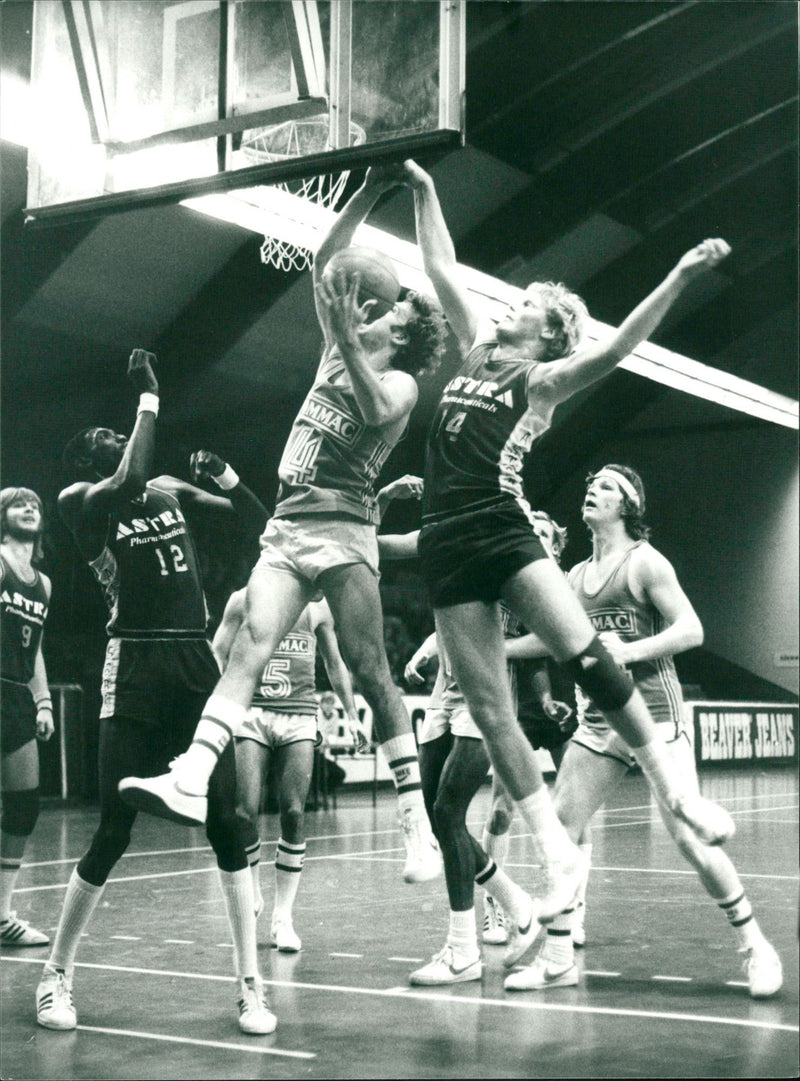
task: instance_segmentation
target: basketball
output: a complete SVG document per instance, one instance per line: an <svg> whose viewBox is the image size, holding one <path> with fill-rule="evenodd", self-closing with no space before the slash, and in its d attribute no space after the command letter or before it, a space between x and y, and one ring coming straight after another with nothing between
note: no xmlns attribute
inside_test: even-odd
<svg viewBox="0 0 800 1081"><path fill-rule="evenodd" d="M344 270L348 277L358 273L360 277L359 299L362 303L368 299L375 299L390 307L398 300L401 286L392 260L380 251L371 248L359 246L351 246L336 253L326 265L324 275L340 269Z"/></svg>

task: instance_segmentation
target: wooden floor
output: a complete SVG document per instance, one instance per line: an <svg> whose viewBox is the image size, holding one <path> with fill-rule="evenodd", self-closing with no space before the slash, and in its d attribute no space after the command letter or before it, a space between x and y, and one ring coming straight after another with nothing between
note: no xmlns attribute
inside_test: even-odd
<svg viewBox="0 0 800 1081"><path fill-rule="evenodd" d="M211 855L202 833L140 816L131 850L115 869L78 955L74 982L80 1027L70 1034L42 1030L34 1021L34 992L48 948L2 951L2 1077L8 1079L337 1078L455 1078L794 1077L798 1075L798 785L793 770L737 771L706 773L701 785L733 813L738 831L729 848L763 928L783 957L786 984L778 997L761 1003L749 999L730 929L669 842L640 776L629 777L597 822L580 986L517 994L503 992L502 947L484 947L484 981L431 990L410 989L407 974L442 946L448 921L443 881L409 887L400 880L403 856L391 792L381 792L375 809L368 794L340 795L337 810L308 814L308 854L294 916L304 949L297 955L279 955L267 947L268 915L259 921L260 956L279 1024L272 1037L248 1038L237 1030L228 930ZM43 810L14 898L19 914L53 933L70 871L96 827L96 810ZM537 873L523 825L517 822L508 867L517 880L535 890ZM482 789L471 810L470 825L479 832L489 793ZM265 845L262 880L270 909L272 845ZM261 834L268 843L277 839L277 819L265 815Z"/></svg>

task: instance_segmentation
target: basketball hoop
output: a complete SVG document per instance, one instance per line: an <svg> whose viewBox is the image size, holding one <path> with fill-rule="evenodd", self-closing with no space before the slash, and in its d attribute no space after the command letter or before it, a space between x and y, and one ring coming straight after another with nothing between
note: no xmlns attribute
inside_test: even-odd
<svg viewBox="0 0 800 1081"><path fill-rule="evenodd" d="M327 113L316 117L288 120L281 123L244 132L240 151L250 164L262 164L296 160L333 149L329 139L329 119ZM324 174L260 187L277 188L322 207L330 208L336 203L346 184L349 174L348 169L336 175ZM311 265L312 253L309 249L274 236L266 235L260 250L261 261L286 271L293 269L303 270ZM350 146L361 145L366 139L364 130L352 121L350 127Z"/></svg>

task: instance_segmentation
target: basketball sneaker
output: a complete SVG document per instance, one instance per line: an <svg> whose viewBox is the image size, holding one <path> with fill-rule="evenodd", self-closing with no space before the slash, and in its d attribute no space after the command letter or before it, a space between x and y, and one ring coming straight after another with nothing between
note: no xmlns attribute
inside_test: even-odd
<svg viewBox="0 0 800 1081"><path fill-rule="evenodd" d="M207 796L189 792L181 785L180 770L182 755L170 762L170 772L151 778L125 777L118 784L119 795L125 803L136 809L180 824L192 826L205 824L207 816Z"/></svg>
<svg viewBox="0 0 800 1081"><path fill-rule="evenodd" d="M438 844L432 832L425 812L409 807L402 812L400 823L407 852L407 856L403 872L403 880L408 883L421 883L434 879L441 873L443 864Z"/></svg>
<svg viewBox="0 0 800 1081"><path fill-rule="evenodd" d="M557 987L574 986L578 984L579 978L577 966L572 962L565 966L558 966L539 955L531 964L508 975L504 982L504 990L538 990Z"/></svg>
<svg viewBox="0 0 800 1081"><path fill-rule="evenodd" d="M277 1024L277 1017L270 1011L261 979L257 977L252 977L240 980L238 1001L237 1003L239 1015L238 1021L240 1029L243 1033L251 1035L266 1035L275 1031Z"/></svg>
<svg viewBox="0 0 800 1081"><path fill-rule="evenodd" d="M273 918L270 933L270 945L281 952L294 953L300 951L302 944L292 925L291 918L287 917Z"/></svg>
<svg viewBox="0 0 800 1081"><path fill-rule="evenodd" d="M735 824L729 813L721 806L693 792L683 794L671 802L670 808L675 817L689 826L703 843L710 845L721 845L731 838L735 832Z"/></svg>
<svg viewBox="0 0 800 1081"><path fill-rule="evenodd" d="M517 913L514 918L507 921L508 937L508 944L503 959L504 967L510 967L520 960L534 942L541 928L538 916L540 903L537 899L532 899L526 893L527 903L521 911Z"/></svg>
<svg viewBox="0 0 800 1081"><path fill-rule="evenodd" d="M479 952L473 959L465 961L462 957L456 955L452 945L446 944L440 952L434 955L430 962L421 968L411 973L409 980L412 985L423 986L431 986L451 984L482 979L482 962Z"/></svg>
<svg viewBox="0 0 800 1081"><path fill-rule="evenodd" d="M541 900L538 918L540 923L545 924L551 922L558 915L573 904L584 879L587 868L587 858L576 845L571 845L559 861L548 861L544 863L545 881L545 892Z"/></svg>
<svg viewBox="0 0 800 1081"><path fill-rule="evenodd" d="M16 912L10 912L8 918L0 923L0 944L5 946L26 947L34 947L48 944L50 940L48 936L34 928L27 921L17 918Z"/></svg>
<svg viewBox="0 0 800 1081"><path fill-rule="evenodd" d="M504 910L494 898L487 894L484 903L484 918L482 932L482 941L488 944L505 944L509 941Z"/></svg>
<svg viewBox="0 0 800 1081"><path fill-rule="evenodd" d="M585 920L585 903L579 902L576 907L575 915L573 920L572 933L572 941L574 946L582 948L586 943Z"/></svg>
<svg viewBox="0 0 800 1081"><path fill-rule="evenodd" d="M754 998L764 998L774 996L780 989L783 982L782 964L778 955L770 943L765 940L762 944L745 950L746 956L743 967L748 980L749 995Z"/></svg>
<svg viewBox="0 0 800 1081"><path fill-rule="evenodd" d="M77 1017L72 995L72 979L67 977L63 969L46 969L36 991L37 1023L44 1027L57 1030L74 1030L77 1026Z"/></svg>

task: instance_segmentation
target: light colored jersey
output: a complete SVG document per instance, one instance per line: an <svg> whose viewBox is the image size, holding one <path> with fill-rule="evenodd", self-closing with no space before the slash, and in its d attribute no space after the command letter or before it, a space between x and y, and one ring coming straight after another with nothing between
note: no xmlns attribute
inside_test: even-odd
<svg viewBox="0 0 800 1081"><path fill-rule="evenodd" d="M596 632L613 631L624 641L635 641L653 636L664 630L666 625L661 613L650 603L638 600L631 591L629 584L629 569L632 552L648 543L642 540L632 544L594 592L587 591L585 584L586 571L591 559L578 564L570 570L568 577L571 586L586 612ZM677 727L683 724L683 700L680 684L672 656L648 661L637 662L627 666L636 685L642 694L656 722L673 722ZM583 693L580 688L576 688L580 713L590 719L601 714L597 708Z"/></svg>
<svg viewBox="0 0 800 1081"><path fill-rule="evenodd" d="M341 354L333 347L323 357L316 379L295 420L279 465L280 485L274 517L284 517L299 514L330 513L355 517L377 525L379 518L374 483L394 445L386 443L379 428L366 424L361 416Z"/></svg>
<svg viewBox="0 0 800 1081"><path fill-rule="evenodd" d="M317 702L315 695L316 634L313 626L310 607L308 605L294 626L281 641L264 670L251 702L254 707L263 707L275 712L316 716Z"/></svg>

